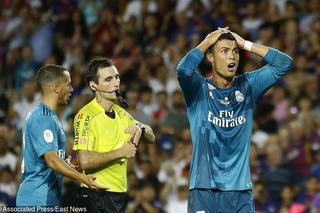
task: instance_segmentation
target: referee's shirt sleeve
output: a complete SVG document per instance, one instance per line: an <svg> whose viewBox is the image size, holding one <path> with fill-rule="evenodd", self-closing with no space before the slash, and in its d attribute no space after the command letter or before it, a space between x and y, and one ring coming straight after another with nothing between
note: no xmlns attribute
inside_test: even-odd
<svg viewBox="0 0 320 213"><path fill-rule="evenodd" d="M95 138L93 120L92 122L92 118L93 117L88 114L83 112L80 112L75 116L74 121L74 141L73 150L77 151L78 150L84 150L91 151L93 150Z"/></svg>
<svg viewBox="0 0 320 213"><path fill-rule="evenodd" d="M31 138L32 144L38 157L40 157L49 151L58 151L58 133L55 124L55 122L52 117L38 117L33 120L32 120L28 129L28 132Z"/></svg>

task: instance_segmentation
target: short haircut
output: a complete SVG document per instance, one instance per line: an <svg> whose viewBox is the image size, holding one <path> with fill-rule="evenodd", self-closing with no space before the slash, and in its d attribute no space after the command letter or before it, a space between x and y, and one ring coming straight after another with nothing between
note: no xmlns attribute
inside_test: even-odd
<svg viewBox="0 0 320 213"><path fill-rule="evenodd" d="M211 52L213 51L213 49L217 42L225 39L227 40L231 40L236 41L235 37L229 32L228 33L224 33L220 35L220 36L215 43L208 48L208 51Z"/></svg>
<svg viewBox="0 0 320 213"><path fill-rule="evenodd" d="M37 85L40 89L43 94L43 87L44 85L52 83L54 81L59 80L64 78L64 71L68 71L67 69L61 66L52 64L45 64L47 65L43 65L37 72L36 79Z"/></svg>
<svg viewBox="0 0 320 213"><path fill-rule="evenodd" d="M89 85L90 80L91 81L95 81L93 82L98 83L99 76L98 74L98 70L101 68L109 67L114 65L111 59L103 57L95 57L89 62L86 73L86 80Z"/></svg>

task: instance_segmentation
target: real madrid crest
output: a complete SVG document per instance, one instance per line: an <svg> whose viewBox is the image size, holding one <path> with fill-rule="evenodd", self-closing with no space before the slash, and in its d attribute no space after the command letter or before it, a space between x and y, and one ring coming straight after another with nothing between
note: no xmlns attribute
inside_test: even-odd
<svg viewBox="0 0 320 213"><path fill-rule="evenodd" d="M235 94L236 101L241 102L244 100L244 96L238 89L237 91L236 89Z"/></svg>

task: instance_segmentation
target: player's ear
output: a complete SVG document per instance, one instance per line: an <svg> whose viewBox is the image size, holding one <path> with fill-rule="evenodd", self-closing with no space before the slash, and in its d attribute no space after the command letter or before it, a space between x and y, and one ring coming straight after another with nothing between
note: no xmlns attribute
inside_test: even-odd
<svg viewBox="0 0 320 213"><path fill-rule="evenodd" d="M54 93L59 94L60 90L60 86L58 84L54 84L53 86L52 84L52 89Z"/></svg>
<svg viewBox="0 0 320 213"><path fill-rule="evenodd" d="M214 59L213 54L209 51L207 51L206 54L206 59L211 63L213 63Z"/></svg>

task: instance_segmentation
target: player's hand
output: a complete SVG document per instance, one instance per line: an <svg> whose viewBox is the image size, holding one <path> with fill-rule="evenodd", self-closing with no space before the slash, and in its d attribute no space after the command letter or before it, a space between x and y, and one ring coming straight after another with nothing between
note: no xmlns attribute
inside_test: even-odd
<svg viewBox="0 0 320 213"><path fill-rule="evenodd" d="M90 188L93 189L98 190L98 189L102 190L106 190L109 189L105 187L100 185L95 181L96 179L96 177L92 175L84 175L83 182L86 185Z"/></svg>
<svg viewBox="0 0 320 213"><path fill-rule="evenodd" d="M128 142L124 144L121 148L122 156L127 158L131 158L135 157L136 151L137 150L136 145L132 142Z"/></svg>
<svg viewBox="0 0 320 213"><path fill-rule="evenodd" d="M237 45L238 43L239 48L241 48L241 50L244 46L244 43L245 41L242 37L237 34L233 32L230 33L235 37L236 41Z"/></svg>
<svg viewBox="0 0 320 213"><path fill-rule="evenodd" d="M229 29L229 27L224 27L226 28L218 28L218 30L216 30L210 33L206 36L205 40L209 42L209 45L212 45L217 42L218 39L222 34L230 32Z"/></svg>
<svg viewBox="0 0 320 213"><path fill-rule="evenodd" d="M129 127L125 130L125 133L130 135L129 141L131 141L136 145L138 145L138 143L140 139L142 132L141 128L136 125L133 125Z"/></svg>

